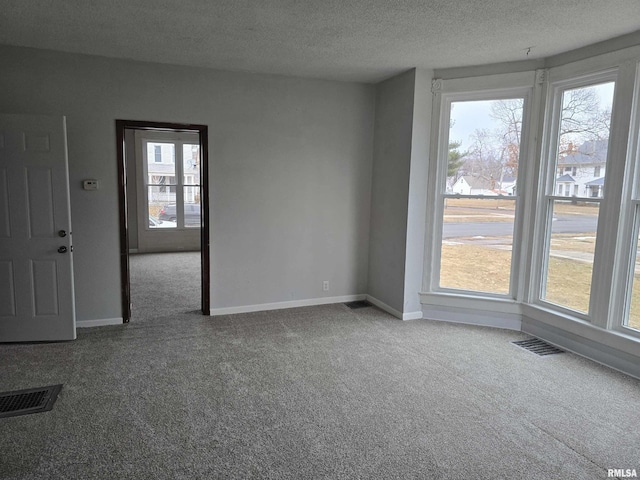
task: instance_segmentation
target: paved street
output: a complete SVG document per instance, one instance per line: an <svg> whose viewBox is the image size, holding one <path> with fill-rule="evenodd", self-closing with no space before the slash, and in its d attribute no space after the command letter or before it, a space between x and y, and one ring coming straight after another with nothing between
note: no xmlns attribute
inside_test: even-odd
<svg viewBox="0 0 640 480"><path fill-rule="evenodd" d="M513 232L513 224L510 222L445 222L443 226L443 239L451 239L459 237L482 236L510 236ZM553 233L565 234L570 233L580 234L595 233L597 225L597 218L594 216L580 215L560 215L554 220L552 229Z"/></svg>
<svg viewBox="0 0 640 480"><path fill-rule="evenodd" d="M445 244L453 245L458 244L467 244L480 245L499 250L511 250L513 224L509 222L448 222L443 224L443 239ZM553 234L575 234L579 236L595 236L597 220L594 216L582 215L559 215L553 222ZM551 255L555 257L570 259L587 263L593 263L593 254L585 252L553 249ZM636 273L640 275L640 251L636 263Z"/></svg>

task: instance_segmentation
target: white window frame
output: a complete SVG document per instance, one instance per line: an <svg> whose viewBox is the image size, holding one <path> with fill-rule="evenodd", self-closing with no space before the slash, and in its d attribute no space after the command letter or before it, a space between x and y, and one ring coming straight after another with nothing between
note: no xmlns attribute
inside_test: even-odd
<svg viewBox="0 0 640 480"><path fill-rule="evenodd" d="M170 162L175 168L174 172L176 184L166 184L167 187L176 189L176 228L170 229L180 231L198 230L197 228L185 226L184 209L184 187L189 186L200 187L200 179L193 179L197 182L188 185L184 180L183 149L183 144L199 144L199 138L196 133L176 132L136 131L136 141L140 143L141 161L136 166L140 178L145 179L144 184L139 185L139 198L138 219L139 225L143 225L145 230L154 235L165 235L169 229L150 228L145 215L148 215L148 187L157 185L149 183L148 164L148 154L147 143L153 143L174 144L174 154ZM154 147L154 164L156 149Z"/></svg>
<svg viewBox="0 0 640 480"><path fill-rule="evenodd" d="M425 272L421 302L448 307L459 305L461 298L466 298L477 305L490 301L493 310L508 313L520 312L516 303L522 299L525 283L522 279L527 269L523 261L523 254L529 246L522 230L525 223L525 206L533 184L529 179L534 156L530 139L537 123L536 88L538 73L534 71L449 80L434 80L434 96L432 120L432 136L438 142L432 142L430 167L429 196L431 208L428 213L427 223L430 227L425 244ZM516 211L514 222L513 241L509 294L501 294L439 287L444 207L444 198L453 196L446 193L446 182L449 135L450 110L452 102L508 99L519 98L524 99L519 171L514 199ZM460 195L455 198L474 198L491 199L495 197L476 195Z"/></svg>
<svg viewBox="0 0 640 480"><path fill-rule="evenodd" d="M566 201L567 197L559 194L554 190L557 171L557 157L563 93L567 90L587 87L611 81L615 82L609 144L607 155L607 166L612 159L611 139L613 135L614 117L616 110L615 100L618 86L618 68L609 68L597 72L579 75L569 72L560 78L550 78L545 111L544 133L542 139L541 183L539 187L540 194L537 206L537 227L533 239L537 256L541 260L535 263L534 274L536 281L532 282L531 297L532 302L546 309L558 312L570 318L591 322L598 312L596 305L598 296L593 294L602 281L599 275L603 272L599 267L603 261L605 237L601 220L605 213L604 204L606 199L586 196L575 197L580 201L586 201L599 204L599 213L588 312L584 313L543 299L542 295L546 288L546 269L549 259L549 245L551 234L553 209L549 206L556 200ZM607 185L614 181L608 176L604 178Z"/></svg>

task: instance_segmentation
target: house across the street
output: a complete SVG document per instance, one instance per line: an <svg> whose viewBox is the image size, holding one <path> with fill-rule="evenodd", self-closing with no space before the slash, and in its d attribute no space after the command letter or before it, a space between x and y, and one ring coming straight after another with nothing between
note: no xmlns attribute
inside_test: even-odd
<svg viewBox="0 0 640 480"><path fill-rule="evenodd" d="M604 181L606 165L608 138L594 141L588 141L575 148L569 143L568 153L560 156L558 160L558 177L556 181L556 196L574 196L598 198L602 198L604 191Z"/></svg>
<svg viewBox="0 0 640 480"><path fill-rule="evenodd" d="M503 177L502 181L489 177L481 175L463 175L452 185L451 190L453 194L468 195L485 195L490 196L513 195L516 187L516 178L512 177Z"/></svg>

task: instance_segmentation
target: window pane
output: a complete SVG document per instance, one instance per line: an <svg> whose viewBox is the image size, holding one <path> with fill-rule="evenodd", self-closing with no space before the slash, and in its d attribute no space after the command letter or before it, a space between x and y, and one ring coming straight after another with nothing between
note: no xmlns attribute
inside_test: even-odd
<svg viewBox="0 0 640 480"><path fill-rule="evenodd" d="M175 191L172 192L168 191L168 187L158 186L148 186L148 209L149 219L148 217L149 228L176 228L176 204L168 202L175 202Z"/></svg>
<svg viewBox="0 0 640 480"><path fill-rule="evenodd" d="M614 81L602 84L563 91L558 144L557 161L554 191L561 196L575 196L589 198L602 198L604 194L604 185L611 113L614 89Z"/></svg>
<svg viewBox="0 0 640 480"><path fill-rule="evenodd" d="M184 219L185 227L193 227L197 228L201 226L201 218L200 191L199 187L188 187L184 187Z"/></svg>
<svg viewBox="0 0 640 480"><path fill-rule="evenodd" d="M623 324L634 329L640 330L640 281L637 280L640 278L640 255L638 255L638 246L640 242L637 242L635 246L635 257L633 262L634 270L630 280L632 283L630 293L631 298L629 302L630 306L630 310L628 315ZM636 224L637 226L640 219L640 213L636 207Z"/></svg>
<svg viewBox="0 0 640 480"><path fill-rule="evenodd" d="M599 203L557 200L551 201L552 217L551 235L549 245L549 252L546 273L546 290L541 294L544 300L581 312L588 313L589 307L599 208Z"/></svg>
<svg viewBox="0 0 640 480"><path fill-rule="evenodd" d="M171 176L175 177L175 145L171 143L147 142L147 170L149 178L153 176ZM155 183L150 181L149 183Z"/></svg>
<svg viewBox="0 0 640 480"><path fill-rule="evenodd" d="M467 199L445 198L440 275L440 287L500 294L508 294L510 290L510 278L515 210L515 198L494 198L483 199Z"/></svg>
<svg viewBox="0 0 640 480"><path fill-rule="evenodd" d="M450 120L449 151L448 158L446 192L464 195L514 195L518 171L524 100L520 98L514 99L455 102L451 103Z"/></svg>
<svg viewBox="0 0 640 480"><path fill-rule="evenodd" d="M581 313L589 313L599 208L599 202L589 202L588 198L601 198L605 196L604 185L612 106L615 82L598 84L564 90L561 97L557 137L558 145L553 160L553 183L548 186L548 191L567 200L548 200L548 206L552 219L550 231L546 240L545 263L542 273L543 277L541 299Z"/></svg>
<svg viewBox="0 0 640 480"><path fill-rule="evenodd" d="M199 185L200 181L200 150L198 144L183 144L183 169L184 179L183 181L184 185Z"/></svg>
<svg viewBox="0 0 640 480"><path fill-rule="evenodd" d="M511 99L452 102L450 113L450 126L447 165L447 179L443 190L450 194L487 196L485 199L466 199L446 197L444 201L444 211L439 286L445 288L505 295L509 294L516 204L515 198L518 173L524 102L522 98Z"/></svg>

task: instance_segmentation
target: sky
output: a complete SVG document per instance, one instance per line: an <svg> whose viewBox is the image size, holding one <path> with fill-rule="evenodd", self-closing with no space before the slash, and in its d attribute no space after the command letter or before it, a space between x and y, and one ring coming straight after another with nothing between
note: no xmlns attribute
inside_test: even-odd
<svg viewBox="0 0 640 480"><path fill-rule="evenodd" d="M449 143L456 141L462 143L458 151L468 151L474 141L470 138L476 129L493 129L497 127L498 123L490 117L490 108L493 101L467 101L465 102L454 102L452 106L451 120L453 125L450 130Z"/></svg>

